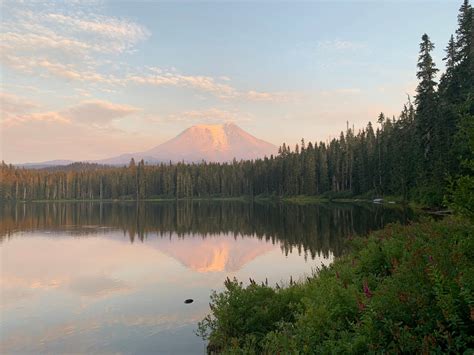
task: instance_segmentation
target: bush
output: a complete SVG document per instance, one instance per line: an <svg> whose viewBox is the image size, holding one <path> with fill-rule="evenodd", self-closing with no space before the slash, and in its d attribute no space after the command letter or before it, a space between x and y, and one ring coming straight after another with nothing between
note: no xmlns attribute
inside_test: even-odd
<svg viewBox="0 0 474 355"><path fill-rule="evenodd" d="M470 168L471 175L465 175L459 177L451 183L450 192L446 197L445 202L448 206L454 210L454 212L471 220L471 222L474 222L474 161L464 164Z"/></svg>
<svg viewBox="0 0 474 355"><path fill-rule="evenodd" d="M226 290L221 293L214 293L211 300L211 313L199 324L200 335L209 340L209 352L238 353L302 353L433 352L461 352L474 348L474 226L468 222L453 217L439 222L426 221L409 226L392 225L365 238L355 239L351 253L338 260L329 268L324 268L316 275L305 282L276 289L253 283L246 287L235 280L226 282Z"/></svg>

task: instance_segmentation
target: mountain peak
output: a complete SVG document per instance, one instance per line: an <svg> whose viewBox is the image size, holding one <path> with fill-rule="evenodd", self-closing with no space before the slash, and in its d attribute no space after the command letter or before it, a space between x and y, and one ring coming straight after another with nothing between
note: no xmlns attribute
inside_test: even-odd
<svg viewBox="0 0 474 355"><path fill-rule="evenodd" d="M183 135L192 135L194 139L198 140L203 140L207 141L208 147L216 150L223 151L229 149L229 134L238 134L239 130L245 134L245 132L233 122L226 122L222 124L201 124L195 125L187 129L180 134Z"/></svg>
<svg viewBox="0 0 474 355"><path fill-rule="evenodd" d="M219 128L230 127L238 127L234 122L230 121L227 122L218 124L197 124L190 127L191 128L205 129L208 128L214 128L221 127Z"/></svg>
<svg viewBox="0 0 474 355"><path fill-rule="evenodd" d="M214 149L222 151L228 149L229 144L228 139L226 132L227 125L221 124L202 124L200 125L196 125L184 131L181 135L189 135L193 137L196 141L206 141L210 149Z"/></svg>
<svg viewBox="0 0 474 355"><path fill-rule="evenodd" d="M199 162L203 161L212 162L229 162L234 159L241 160L247 160L259 158L276 154L277 150L277 146L257 138L245 131L232 122L227 122L222 124L200 124L194 125L181 132L178 136L147 151L134 154L127 154L120 157L113 158L102 161L103 163L116 164L127 164L131 157L138 159L143 159L151 163L172 161L177 162L183 161L188 162Z"/></svg>

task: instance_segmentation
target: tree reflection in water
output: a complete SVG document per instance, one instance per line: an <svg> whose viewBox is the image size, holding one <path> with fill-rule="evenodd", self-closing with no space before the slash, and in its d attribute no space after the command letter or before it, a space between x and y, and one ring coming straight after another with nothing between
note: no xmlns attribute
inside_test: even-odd
<svg viewBox="0 0 474 355"><path fill-rule="evenodd" d="M397 222L406 223L415 217L412 210L369 204L328 204L300 205L280 203L251 203L232 201L178 201L159 203L148 202L136 203L108 203L90 202L60 203L21 203L0 205L0 242L19 231L48 230L53 232L66 231L72 235L83 236L96 234L108 229L122 230L132 243L138 240L142 242L151 237L169 237L173 235L179 238L205 238L224 233L231 234L235 237L252 237L280 244L285 254L289 253L295 248L302 254L313 259L317 255L328 256L330 251L336 256L341 255L345 238L355 235L363 235L372 230L379 229L388 223Z"/></svg>

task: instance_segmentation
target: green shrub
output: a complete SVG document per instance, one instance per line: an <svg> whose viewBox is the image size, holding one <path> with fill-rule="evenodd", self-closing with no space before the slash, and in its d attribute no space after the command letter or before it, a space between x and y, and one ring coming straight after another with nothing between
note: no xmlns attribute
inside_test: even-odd
<svg viewBox="0 0 474 355"><path fill-rule="evenodd" d="M199 324L200 335L209 340L209 352L238 353L346 353L389 352L404 353L421 352L428 353L463 352L474 347L474 226L468 222L454 218L449 218L438 222L426 221L409 226L392 225L365 238L355 239L351 253L338 260L329 268L324 268L316 275L305 282L276 289L253 283L246 287L235 280L226 282L226 290L221 293L214 293L211 300L211 313Z"/></svg>
<svg viewBox="0 0 474 355"><path fill-rule="evenodd" d="M445 202L449 207L453 209L456 214L467 217L474 223L474 161L464 163L468 167L471 174L469 175L464 175L459 177L452 182L449 190L449 194L445 197Z"/></svg>

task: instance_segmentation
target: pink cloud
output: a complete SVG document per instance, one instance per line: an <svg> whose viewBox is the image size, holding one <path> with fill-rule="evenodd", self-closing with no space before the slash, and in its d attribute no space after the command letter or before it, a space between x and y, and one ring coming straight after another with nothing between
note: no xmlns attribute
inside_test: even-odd
<svg viewBox="0 0 474 355"><path fill-rule="evenodd" d="M33 122L46 122L64 124L64 123L85 124L91 124L102 127L108 126L114 120L139 112L139 108L128 105L118 104L100 100L92 100L84 101L74 106L62 110L42 112L30 112L34 109L40 107L27 99L7 93L1 93L0 97L2 120L5 127L9 127L13 125L22 124L24 125Z"/></svg>
<svg viewBox="0 0 474 355"><path fill-rule="evenodd" d="M105 124L110 122L110 121L124 117L140 111L140 109L129 105L117 104L105 101L97 100L89 100L67 109L62 112L63 115L78 123L88 123Z"/></svg>
<svg viewBox="0 0 474 355"><path fill-rule="evenodd" d="M5 118L5 115L22 113L30 111L35 108L39 107L38 104L30 100L10 93L0 92L0 111Z"/></svg>

